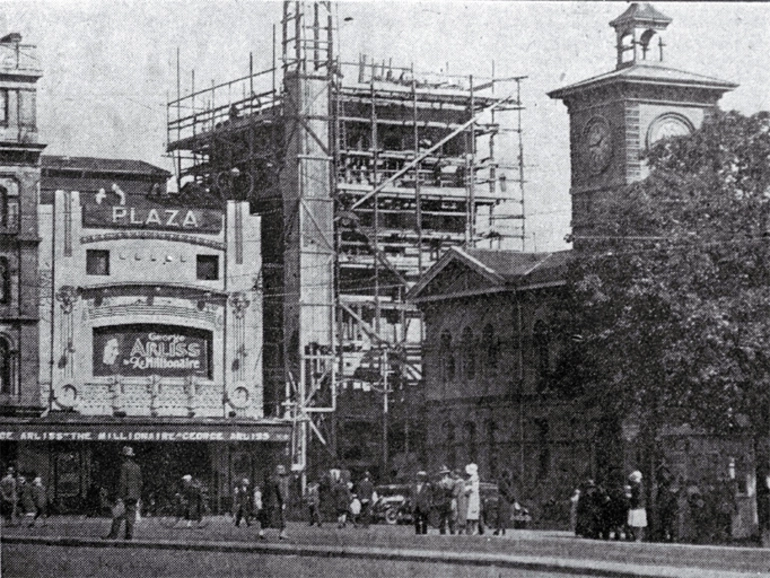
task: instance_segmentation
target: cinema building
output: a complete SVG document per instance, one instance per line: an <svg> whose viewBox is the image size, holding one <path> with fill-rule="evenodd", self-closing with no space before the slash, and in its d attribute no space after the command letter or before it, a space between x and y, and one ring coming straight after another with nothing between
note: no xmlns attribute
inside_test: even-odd
<svg viewBox="0 0 770 578"><path fill-rule="evenodd" d="M214 510L226 509L235 478L260 476L284 455L291 429L285 422L263 419L262 372L262 313L260 239L260 217L250 215L247 203L230 202L222 209L183 203L149 183L141 185L90 176L79 190L59 190L43 195L39 209L41 286L40 301L40 388L42 417L3 422L0 435L13 442L18 470L41 472L51 487L51 499L62 512L81 509L90 489L114 486L121 445L132 444L145 474L145 501L165 499L183 474L192 474L207 485Z"/></svg>

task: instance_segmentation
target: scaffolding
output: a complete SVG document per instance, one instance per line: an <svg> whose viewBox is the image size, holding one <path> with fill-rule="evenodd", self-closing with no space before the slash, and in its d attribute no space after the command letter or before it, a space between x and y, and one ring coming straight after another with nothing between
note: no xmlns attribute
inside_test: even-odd
<svg viewBox="0 0 770 578"><path fill-rule="evenodd" d="M168 104L168 150L173 154L181 195L206 195L212 198L248 200L253 212L263 215L263 263L265 396L270 414L291 419L296 423L293 456L295 470L305 469L309 438L320 440L330 456L344 454L337 442L351 444L352 435L338 435L348 421L365 421L382 415L382 439L354 442L378 445L381 475L388 466L389 393L418 390L421 379L420 353L423 329L418 311L404 300L409 287L452 245L523 248L525 235L521 84L525 77L500 78L477 75L429 74L360 56L358 62L342 62L333 51L336 34L331 2L284 2L280 43L273 28L273 67L255 73L251 57L247 76L197 90L193 72L189 92L183 96L178 64L177 97ZM361 415L336 403L340 392L353 390L381 395L382 410Z"/></svg>

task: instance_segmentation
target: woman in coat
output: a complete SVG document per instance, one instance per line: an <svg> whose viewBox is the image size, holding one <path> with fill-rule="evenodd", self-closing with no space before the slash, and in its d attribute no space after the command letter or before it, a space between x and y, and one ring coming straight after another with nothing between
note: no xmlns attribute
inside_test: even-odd
<svg viewBox="0 0 770 578"><path fill-rule="evenodd" d="M467 505L466 522L466 533L474 535L480 533L480 526L479 524L481 511L480 490L480 480L478 474L478 468L476 464L471 463L466 466L465 470L468 477L466 483L466 493L468 501Z"/></svg>
<svg viewBox="0 0 770 578"><path fill-rule="evenodd" d="M629 479L630 491L629 500L628 523L632 537L636 541L641 541L643 538L644 529L647 525L647 521L645 505L645 500L642 483L642 474L638 470L631 473Z"/></svg>

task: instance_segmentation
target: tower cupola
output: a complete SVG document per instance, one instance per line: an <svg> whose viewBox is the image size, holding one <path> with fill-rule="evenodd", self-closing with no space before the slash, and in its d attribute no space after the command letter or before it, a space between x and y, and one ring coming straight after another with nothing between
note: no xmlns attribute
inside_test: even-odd
<svg viewBox="0 0 770 578"><path fill-rule="evenodd" d="M641 63L654 63L663 61L664 51L664 43L660 33L665 30L672 21L672 19L661 13L648 3L632 3L624 13L609 23L616 30L617 69Z"/></svg>

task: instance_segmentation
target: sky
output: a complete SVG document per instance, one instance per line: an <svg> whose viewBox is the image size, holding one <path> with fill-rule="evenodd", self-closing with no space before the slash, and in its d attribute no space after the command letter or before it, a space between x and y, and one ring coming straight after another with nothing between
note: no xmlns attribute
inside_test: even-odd
<svg viewBox="0 0 770 578"><path fill-rule="evenodd" d="M282 3L276 0L25 0L0 3L0 29L22 33L24 43L36 44L44 75L39 83L38 120L41 142L48 143L46 154L141 159L172 171L172 162L166 155L166 103L177 94L176 56L179 49L184 94L190 90L191 70L195 70L196 88L243 76L248 73L249 53L253 53L256 71L272 66L272 27L282 17ZM335 3L340 53L345 61L357 61L360 54L428 71L489 75L494 64L496 75L528 77L522 85L524 144L527 251L567 249L563 239L569 231L569 120L565 105L546 96L548 91L612 70L615 64L614 33L608 22L626 10L627 2L529 2L364 0ZM667 66L739 83L739 88L723 97L721 107L749 114L770 108L770 69L765 62L770 51L770 3L662 2L653 5L674 20L665 33Z"/></svg>

